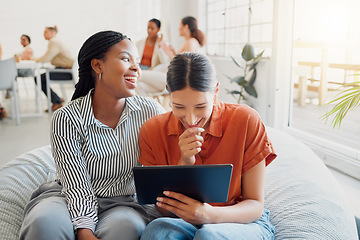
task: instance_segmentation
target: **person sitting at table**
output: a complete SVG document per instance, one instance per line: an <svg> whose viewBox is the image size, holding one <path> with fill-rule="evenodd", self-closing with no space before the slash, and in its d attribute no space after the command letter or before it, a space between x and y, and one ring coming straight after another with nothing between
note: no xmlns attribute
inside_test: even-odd
<svg viewBox="0 0 360 240"><path fill-rule="evenodd" d="M31 39L28 35L24 34L23 34L20 39L20 42L23 47L22 51L19 52L15 54L15 58L16 62L19 62L21 60L31 60L33 57L33 50L30 45L31 43ZM33 74L32 70L30 69L18 69L18 77L25 77L32 76Z"/></svg>
<svg viewBox="0 0 360 240"><path fill-rule="evenodd" d="M49 62L57 68L68 69L72 68L74 60L70 52L67 48L56 36L58 31L56 26L52 27L46 27L44 31L44 37L48 42L48 46L47 50L44 55L38 58L35 58L35 61L44 63ZM62 99L50 88L51 96L51 102L53 103L52 108L52 112L63 106L64 99ZM72 75L69 73L50 73L51 79L68 80L72 79ZM41 75L41 81L42 91L47 95L46 77L45 73Z"/></svg>
<svg viewBox="0 0 360 240"><path fill-rule="evenodd" d="M33 50L30 45L31 43L31 39L28 35L24 34L23 34L20 39L20 42L23 47L22 51L14 55L19 59L17 60L31 60L33 57Z"/></svg>

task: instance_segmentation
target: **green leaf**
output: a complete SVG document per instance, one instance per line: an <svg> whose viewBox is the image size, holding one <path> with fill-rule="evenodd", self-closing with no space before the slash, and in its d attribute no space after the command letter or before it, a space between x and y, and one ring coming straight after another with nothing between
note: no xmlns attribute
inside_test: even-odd
<svg viewBox="0 0 360 240"><path fill-rule="evenodd" d="M248 70L251 70L255 68L258 63L262 60L262 56L265 50L264 50L259 54L257 55L251 63L250 65L250 69Z"/></svg>
<svg viewBox="0 0 360 240"><path fill-rule="evenodd" d="M256 79L257 73L256 69L251 70L253 71L251 76L249 80L248 81L249 84L252 85L253 85Z"/></svg>
<svg viewBox="0 0 360 240"><path fill-rule="evenodd" d="M321 119L325 120L327 122L330 116L335 115L333 119L332 120L332 124L334 128L337 126L340 128L342 121L349 111L353 110L358 107L360 106L360 86L356 86L349 89L344 90L337 95L338 97L331 101L327 103L327 105L329 104L336 103L332 110L321 116ZM359 82L353 82L355 83L350 83L343 86L347 86L359 84Z"/></svg>
<svg viewBox="0 0 360 240"><path fill-rule="evenodd" d="M232 91L227 92L234 95L235 94L240 94L241 96L241 92L236 90L234 90Z"/></svg>
<svg viewBox="0 0 360 240"><path fill-rule="evenodd" d="M246 44L243 49L241 54L244 60L248 61L254 58L254 49L252 45L248 44Z"/></svg>
<svg viewBox="0 0 360 240"><path fill-rule="evenodd" d="M231 55L231 58L236 65L242 69L245 69L234 59Z"/></svg>
<svg viewBox="0 0 360 240"><path fill-rule="evenodd" d="M240 85L242 85L243 84L245 80L244 76L238 76L233 78L232 77L231 82L235 82Z"/></svg>
<svg viewBox="0 0 360 240"><path fill-rule="evenodd" d="M251 85L247 83L248 84L244 84L243 86L246 92L250 95L256 98L257 98L257 93L253 85Z"/></svg>

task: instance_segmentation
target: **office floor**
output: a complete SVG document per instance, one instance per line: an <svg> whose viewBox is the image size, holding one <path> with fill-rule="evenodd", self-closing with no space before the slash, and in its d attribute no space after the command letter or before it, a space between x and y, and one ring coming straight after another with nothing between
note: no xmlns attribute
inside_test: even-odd
<svg viewBox="0 0 360 240"><path fill-rule="evenodd" d="M50 124L51 118L48 113L44 112L41 116L35 117L27 117L21 118L21 125L17 126L14 120L9 117L0 121L0 167L12 159L23 153L42 146L50 144ZM360 208L358 201L360 198L360 181L343 174L333 169L329 168L329 169L343 188L344 192L347 196L348 201L353 210L355 215L360 217ZM29 85L26 91L22 87L20 82L19 85L19 95L21 96L20 103L20 109L22 113L36 112L35 102L29 99L33 98L33 91ZM0 100L7 110L10 109L9 101L2 98L1 99L2 93L0 93ZM69 88L67 91L68 98L72 95L73 89ZM43 108L46 109L46 100L44 96L43 101ZM54 86L55 91L60 93L60 91Z"/></svg>

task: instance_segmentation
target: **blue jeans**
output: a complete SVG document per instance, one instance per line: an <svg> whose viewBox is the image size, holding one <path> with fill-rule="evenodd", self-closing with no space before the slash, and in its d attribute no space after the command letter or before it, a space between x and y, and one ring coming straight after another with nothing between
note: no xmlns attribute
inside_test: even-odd
<svg viewBox="0 0 360 240"><path fill-rule="evenodd" d="M205 224L199 227L186 222L184 220L177 218L159 218L154 220L150 223L148 225L142 233L141 240L160 239L171 239L182 240L193 239L197 240L220 239L253 240L251 239L266 239L273 240L275 228L269 221L269 211L265 210L260 219L254 222L246 224L234 223Z"/></svg>

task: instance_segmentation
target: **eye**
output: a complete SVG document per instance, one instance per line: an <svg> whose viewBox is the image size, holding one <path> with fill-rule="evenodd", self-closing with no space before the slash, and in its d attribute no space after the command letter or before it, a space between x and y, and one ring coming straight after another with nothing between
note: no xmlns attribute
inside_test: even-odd
<svg viewBox="0 0 360 240"><path fill-rule="evenodd" d="M184 107L178 106L174 106L174 108L179 109L184 109Z"/></svg>
<svg viewBox="0 0 360 240"><path fill-rule="evenodd" d="M126 62L130 62L130 58L128 57L123 57L122 60Z"/></svg>
<svg viewBox="0 0 360 240"><path fill-rule="evenodd" d="M196 109L204 109L206 107L204 106L198 106L200 107L196 107Z"/></svg>

